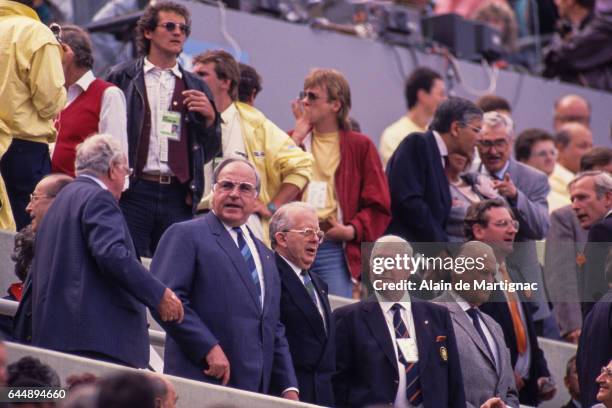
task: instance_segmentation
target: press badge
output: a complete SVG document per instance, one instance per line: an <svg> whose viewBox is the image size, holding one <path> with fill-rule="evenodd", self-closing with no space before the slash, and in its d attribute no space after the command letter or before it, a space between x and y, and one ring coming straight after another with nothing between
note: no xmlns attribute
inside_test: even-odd
<svg viewBox="0 0 612 408"><path fill-rule="evenodd" d="M169 140L175 141L179 142L181 133L181 113L172 111L162 111L159 127L159 134Z"/></svg>
<svg viewBox="0 0 612 408"><path fill-rule="evenodd" d="M397 339L397 343L399 348L404 356L407 362L414 362L418 361L418 349L414 338L409 338Z"/></svg>
<svg viewBox="0 0 612 408"><path fill-rule="evenodd" d="M313 206L318 209L325 208L327 201L327 183L320 181L310 181L308 188L307 202Z"/></svg>

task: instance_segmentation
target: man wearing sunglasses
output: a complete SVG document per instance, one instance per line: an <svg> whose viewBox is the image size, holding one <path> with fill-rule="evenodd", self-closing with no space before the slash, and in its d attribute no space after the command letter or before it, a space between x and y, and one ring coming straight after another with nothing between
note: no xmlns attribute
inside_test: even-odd
<svg viewBox="0 0 612 408"><path fill-rule="evenodd" d="M212 210L202 217L171 226L163 236L151 266L152 273L176 292L179 298L185 302L185 321L181 324L168 324L160 322L168 334L164 356L164 369L165 373L211 383L225 385L254 392L269 393L276 392L286 398L297 399L297 383L283 324L280 319L280 280L273 253L258 239L245 224L254 211L261 186L260 179L253 164L245 159L229 158L218 164L213 176Z"/></svg>
<svg viewBox="0 0 612 408"><path fill-rule="evenodd" d="M239 157L246 158L254 164L261 177L261 188L254 213L249 219L248 224L258 238L269 244L268 229L268 221L278 207L297 198L312 177L313 158L310 154L301 150L285 133L255 108L238 100L240 78L240 68L233 56L224 50L212 50L196 56L193 61L193 71L207 83L213 94L223 121L221 126L223 145L222 152L210 163L205 166L205 186L203 199L199 207L202 211L210 208L209 194L212 186L210 182L212 173L220 161L229 157Z"/></svg>
<svg viewBox="0 0 612 408"><path fill-rule="evenodd" d="M190 15L185 7L176 3L163 1L147 7L137 25L137 41L141 57L133 61L118 65L111 70L107 80L123 90L127 103L128 162L135 172L130 181L130 187L122 197L120 204L124 213L137 249L141 256L150 256L154 253L162 233L173 223L192 218L203 192L204 184L203 166L216 155L220 147L220 120L209 88L194 75L186 71L178 64L177 59L190 32Z"/></svg>
<svg viewBox="0 0 612 408"><path fill-rule="evenodd" d="M53 120L65 105L66 97L61 61L61 47L50 29L41 23L34 9L32 0L7 1L3 0L0 3L0 47L2 54L0 61L0 93L1 97L0 120L0 170L2 178L0 182L0 200L3 205L0 210L0 226L19 230L29 224L30 219L25 209L29 200L29 196L43 176L50 172L50 162L48 144L54 142L57 132L53 125ZM9 199L5 199L4 182ZM14 222L10 221L11 209Z"/></svg>
<svg viewBox="0 0 612 408"><path fill-rule="evenodd" d="M335 368L335 326L327 294L327 284L316 274L309 270L315 259L318 248L325 234L319 229L316 209L308 203L294 202L283 205L275 214L270 221L270 235L281 280L281 319L286 329L286 334L299 385L301 401L324 406L334 406L333 390L331 381Z"/></svg>

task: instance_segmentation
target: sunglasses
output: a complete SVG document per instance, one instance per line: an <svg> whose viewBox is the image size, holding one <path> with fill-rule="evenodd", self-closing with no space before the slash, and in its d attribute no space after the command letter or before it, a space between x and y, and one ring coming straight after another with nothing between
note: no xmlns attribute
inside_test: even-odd
<svg viewBox="0 0 612 408"><path fill-rule="evenodd" d="M299 99L302 100L306 98L309 102L314 102L319 99L321 99L321 97L311 91L303 91L299 93Z"/></svg>
<svg viewBox="0 0 612 408"><path fill-rule="evenodd" d="M257 191L255 186L253 184L246 182L236 182L228 180L219 180L214 186L219 189L225 193L229 193L234 191L234 189L238 188L239 193L243 195L256 195Z"/></svg>
<svg viewBox="0 0 612 408"><path fill-rule="evenodd" d="M165 22L167 23L163 23L156 25L158 26L165 27L168 32L174 32L176 29L178 27L182 33L188 36L190 33L190 26L186 24L181 23L169 22Z"/></svg>

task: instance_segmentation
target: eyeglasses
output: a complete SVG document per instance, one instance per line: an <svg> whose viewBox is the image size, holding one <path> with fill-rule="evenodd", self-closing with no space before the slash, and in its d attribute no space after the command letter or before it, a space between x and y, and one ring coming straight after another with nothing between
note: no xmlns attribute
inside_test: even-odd
<svg viewBox="0 0 612 408"><path fill-rule="evenodd" d="M52 198L52 196L45 194L37 194L31 193L29 197L30 197L30 202L34 203L43 198Z"/></svg>
<svg viewBox="0 0 612 408"><path fill-rule="evenodd" d="M243 195L256 195L257 193L256 186L248 182L239 182L227 180L220 180L216 182L215 187L221 189L222 192L228 193L232 192L236 188L238 188L239 193Z"/></svg>
<svg viewBox="0 0 612 408"><path fill-rule="evenodd" d="M600 374L609 378L612 378L612 368L610 368L606 366L604 366L603 368L602 366L601 372Z"/></svg>
<svg viewBox="0 0 612 408"><path fill-rule="evenodd" d="M303 91L299 93L299 99L302 100L306 98L309 102L314 102L319 99L321 99L322 98L315 93L311 91Z"/></svg>
<svg viewBox="0 0 612 408"><path fill-rule="evenodd" d="M177 27L179 28L181 32L187 36L190 34L190 26L186 24L180 23L171 22L167 22L165 23L161 23L156 26L158 26L165 27L168 32L174 32Z"/></svg>
<svg viewBox="0 0 612 408"><path fill-rule="evenodd" d="M132 168L125 167L123 168L126 174L125 178L126 177L127 178L131 177L134 173L134 169Z"/></svg>
<svg viewBox="0 0 612 408"><path fill-rule="evenodd" d="M60 44L62 43L62 29L60 25L56 23L51 23L49 26L49 28Z"/></svg>
<svg viewBox="0 0 612 408"><path fill-rule="evenodd" d="M473 131L478 134L481 134L482 132L482 128L478 128L468 124L464 123L463 122L463 127L465 127L469 128Z"/></svg>
<svg viewBox="0 0 612 408"><path fill-rule="evenodd" d="M325 234L322 230L318 229L316 230L312 228L305 228L301 230L295 229L291 229L283 230L283 232L291 232L298 233L307 238L309 238L315 236L318 238L319 242L322 242Z"/></svg>
<svg viewBox="0 0 612 408"><path fill-rule="evenodd" d="M506 148L508 145L508 141L505 139L498 139L494 140L479 140L478 143L480 147L486 150L489 150L494 147L498 150Z"/></svg>
<svg viewBox="0 0 612 408"><path fill-rule="evenodd" d="M512 226L517 232L519 229L519 222L515 220L502 220L491 224L493 225L500 228L506 228L510 226Z"/></svg>
<svg viewBox="0 0 612 408"><path fill-rule="evenodd" d="M555 148L552 149L539 151L540 152L535 152L531 155L535 156L533 157L544 158L548 156L552 156L554 158L556 158L558 154L558 153L557 149L553 149Z"/></svg>

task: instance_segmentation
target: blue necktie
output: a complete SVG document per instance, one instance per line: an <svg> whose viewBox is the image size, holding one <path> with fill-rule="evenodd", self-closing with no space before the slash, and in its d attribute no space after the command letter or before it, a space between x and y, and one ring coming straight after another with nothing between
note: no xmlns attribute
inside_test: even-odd
<svg viewBox="0 0 612 408"><path fill-rule="evenodd" d="M315 305L317 307L317 303L314 285L310 276L307 270L302 270L301 273L302 279L306 289Z"/></svg>
<svg viewBox="0 0 612 408"><path fill-rule="evenodd" d="M241 227L235 227L231 228L237 233L237 239L238 247L245 261L252 281L255 286L256 292L258 296L260 307L262 303L262 295L261 286L258 273L256 267L254 258L247 244L242 231Z"/></svg>
<svg viewBox="0 0 612 408"><path fill-rule="evenodd" d="M465 312L471 317L472 321L486 348L491 358L495 363L495 360L491 349L488 343L480 322L480 319L478 314L478 310L475 308L470 308Z"/></svg>
<svg viewBox="0 0 612 408"><path fill-rule="evenodd" d="M420 405L423 401L422 397L422 393L419 376L419 370L418 361L413 363L408 363L402 352L398 344L398 359L400 363L404 365L406 376L406 395L408 400L411 405L416 406ZM391 309L394 313L393 318L396 339L410 338L409 333L401 317L401 310L403 307L396 302Z"/></svg>

